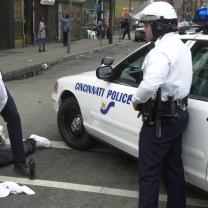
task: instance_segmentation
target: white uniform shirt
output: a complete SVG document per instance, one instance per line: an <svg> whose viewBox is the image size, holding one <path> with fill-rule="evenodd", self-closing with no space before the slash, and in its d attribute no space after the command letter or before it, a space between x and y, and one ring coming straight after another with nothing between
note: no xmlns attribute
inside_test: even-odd
<svg viewBox="0 0 208 208"><path fill-rule="evenodd" d="M161 39L158 39L155 43L155 47L149 52L145 58L142 68L143 72L143 79L138 88L132 100L135 103L144 103L150 98L154 99L157 91L160 86L161 88L161 101L168 101L168 95L174 95L174 100L178 99L182 99L189 94L192 80L192 61L190 49L184 44L176 34L170 33L164 35Z"/></svg>
<svg viewBox="0 0 208 208"><path fill-rule="evenodd" d="M0 113L2 111L8 99L8 97L4 83L2 79L2 75L0 72Z"/></svg>

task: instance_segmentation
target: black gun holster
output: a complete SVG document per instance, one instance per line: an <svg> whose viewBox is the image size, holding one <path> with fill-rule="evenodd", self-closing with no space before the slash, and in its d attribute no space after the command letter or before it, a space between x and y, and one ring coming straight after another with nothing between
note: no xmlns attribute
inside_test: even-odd
<svg viewBox="0 0 208 208"><path fill-rule="evenodd" d="M178 118L178 116L176 112L175 111L175 107L183 109L181 108L183 108L185 104L180 104L182 105L177 104L180 102L178 100L174 101L172 97L169 97L169 100L166 102L161 102L161 109L158 109L157 101L150 99L145 103L139 104L138 107L139 112L138 117L142 116L142 121L147 125L153 125L155 124L157 119L162 120L162 119L166 119L166 121L173 122L175 122ZM182 100L181 102L183 102ZM187 107L187 104L186 105Z"/></svg>
<svg viewBox="0 0 208 208"><path fill-rule="evenodd" d="M149 125L154 125L155 123L155 119L156 105L154 100L150 99L145 103L141 104L138 105L139 114L138 117L141 115L142 116L142 120L144 124Z"/></svg>

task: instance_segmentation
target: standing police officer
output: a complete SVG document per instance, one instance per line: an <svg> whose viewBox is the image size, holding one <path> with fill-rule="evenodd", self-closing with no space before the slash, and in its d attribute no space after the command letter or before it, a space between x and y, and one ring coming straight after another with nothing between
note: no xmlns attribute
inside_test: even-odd
<svg viewBox="0 0 208 208"><path fill-rule="evenodd" d="M0 113L3 118L6 123L7 121L7 126L8 134L10 139L11 147L14 159L14 170L22 174L23 175L28 176L30 175L28 166L27 166L26 162L26 158L23 146L22 139L22 135L21 120L14 101L8 90L5 86L3 82L1 72L0 74Z"/></svg>
<svg viewBox="0 0 208 208"><path fill-rule="evenodd" d="M160 176L163 174L168 197L167 200L167 208L186 208L184 171L183 164L181 155L182 151L182 135L188 123L189 116L187 109L187 100L186 96L189 94L192 78L192 60L190 51L174 32L177 25L177 16L175 10L169 3L163 2L153 2L135 16L145 24L145 30L147 41L154 41L154 46L146 56L143 65L143 78L133 98L133 105L135 109L141 111L143 118L143 125L140 133L139 148L139 208L158 208L158 201L160 180Z"/></svg>

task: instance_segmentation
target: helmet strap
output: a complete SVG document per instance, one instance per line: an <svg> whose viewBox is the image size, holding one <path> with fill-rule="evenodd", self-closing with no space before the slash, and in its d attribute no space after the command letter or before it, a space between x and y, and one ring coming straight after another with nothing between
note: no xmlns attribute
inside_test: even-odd
<svg viewBox="0 0 208 208"><path fill-rule="evenodd" d="M175 31L174 24L167 24L160 21L153 21L151 24L152 33L153 35L153 39L156 40L159 38L163 38L161 37L163 36L167 33L173 32Z"/></svg>
<svg viewBox="0 0 208 208"><path fill-rule="evenodd" d="M157 24L160 24L156 21L154 21L151 23L151 27L153 36L153 41L155 41L160 37L164 35L163 30L161 29L159 29L159 25Z"/></svg>

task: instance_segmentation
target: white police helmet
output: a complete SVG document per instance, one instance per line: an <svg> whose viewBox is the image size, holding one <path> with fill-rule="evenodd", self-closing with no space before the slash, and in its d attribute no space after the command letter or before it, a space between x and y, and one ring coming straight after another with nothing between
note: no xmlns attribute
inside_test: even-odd
<svg viewBox="0 0 208 208"><path fill-rule="evenodd" d="M177 20L177 15L175 10L172 5L166 2L162 1L158 1L156 2L150 1L146 7L141 9L139 12L137 9L137 13L133 15L133 19L134 18L142 22L145 22L159 20L164 21Z"/></svg>

